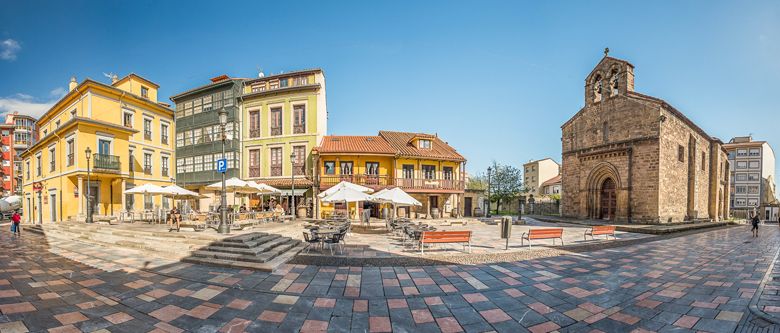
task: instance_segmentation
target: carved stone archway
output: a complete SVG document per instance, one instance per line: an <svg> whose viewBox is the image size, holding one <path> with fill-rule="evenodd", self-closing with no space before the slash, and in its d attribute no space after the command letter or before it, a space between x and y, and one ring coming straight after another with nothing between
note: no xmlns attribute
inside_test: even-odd
<svg viewBox="0 0 780 333"><path fill-rule="evenodd" d="M617 168L612 164L608 162L601 162L593 168L588 176L586 186L588 192L587 199L587 208L588 218L593 219L613 219L622 211L618 206L620 189L624 187Z"/></svg>

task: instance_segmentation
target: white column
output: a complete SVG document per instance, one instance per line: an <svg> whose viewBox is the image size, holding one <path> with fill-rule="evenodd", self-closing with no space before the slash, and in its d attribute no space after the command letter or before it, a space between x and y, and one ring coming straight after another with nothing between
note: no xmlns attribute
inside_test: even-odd
<svg viewBox="0 0 780 333"><path fill-rule="evenodd" d="M119 211L121 212L125 210L126 208L126 196L124 193L126 189L126 179L122 178L121 181L120 193L121 199L121 206Z"/></svg>
<svg viewBox="0 0 780 333"><path fill-rule="evenodd" d="M83 217L84 213L84 202L83 198L86 193L85 189L83 185L83 177L78 176L80 177L76 178L78 179L78 183L77 184L79 193L78 202L78 215Z"/></svg>

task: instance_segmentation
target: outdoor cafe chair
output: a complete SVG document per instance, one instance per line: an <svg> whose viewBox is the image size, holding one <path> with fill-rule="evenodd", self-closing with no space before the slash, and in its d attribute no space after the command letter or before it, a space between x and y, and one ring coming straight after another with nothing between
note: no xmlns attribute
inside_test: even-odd
<svg viewBox="0 0 780 333"><path fill-rule="evenodd" d="M323 243L327 244L331 252L331 255L333 255L333 250L332 248L334 245L338 247L340 253L343 254L343 250L341 244L345 235L344 231L339 233L335 233L329 238L325 238Z"/></svg>
<svg viewBox="0 0 780 333"><path fill-rule="evenodd" d="M311 234L307 232L303 232L304 241L307 243L306 253L310 253L309 252L312 245L313 244L323 245L322 244L320 237L313 232Z"/></svg>

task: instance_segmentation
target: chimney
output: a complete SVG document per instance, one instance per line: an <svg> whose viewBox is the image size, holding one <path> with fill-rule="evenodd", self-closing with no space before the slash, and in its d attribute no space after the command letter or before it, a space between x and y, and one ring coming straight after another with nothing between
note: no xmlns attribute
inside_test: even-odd
<svg viewBox="0 0 780 333"><path fill-rule="evenodd" d="M71 78L69 84L69 92L74 90L77 86L78 85L75 77L76 76L72 77Z"/></svg>
<svg viewBox="0 0 780 333"><path fill-rule="evenodd" d="M111 81L112 85L116 83L118 80L118 76L115 74L114 73L111 77Z"/></svg>

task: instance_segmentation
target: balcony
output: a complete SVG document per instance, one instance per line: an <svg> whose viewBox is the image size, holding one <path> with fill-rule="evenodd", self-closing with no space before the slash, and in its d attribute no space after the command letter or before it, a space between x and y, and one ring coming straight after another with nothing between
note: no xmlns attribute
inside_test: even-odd
<svg viewBox="0 0 780 333"><path fill-rule="evenodd" d="M343 174L345 175L320 175L320 187L326 188L337 184L342 181L345 181L360 185L369 186L369 187L374 186L378 187L390 185L389 178L387 175L365 175L363 174L349 175Z"/></svg>
<svg viewBox="0 0 780 333"><path fill-rule="evenodd" d="M93 156L94 164L93 168L98 169L116 171L120 171L120 161L119 156L106 154L99 154L95 153Z"/></svg>
<svg viewBox="0 0 780 333"><path fill-rule="evenodd" d="M152 174L152 167L150 165L146 165L143 170L145 174L150 175Z"/></svg>
<svg viewBox="0 0 780 333"><path fill-rule="evenodd" d="M280 127L272 127L271 130L271 135L274 136L278 136L282 135L282 128Z"/></svg>
<svg viewBox="0 0 780 333"><path fill-rule="evenodd" d="M454 190L459 191L464 189L464 182L459 180L445 179L424 179L402 178L396 178L394 184L406 190Z"/></svg>
<svg viewBox="0 0 780 333"><path fill-rule="evenodd" d="M282 166L280 165L272 165L271 168L271 176L274 177L282 176Z"/></svg>
<svg viewBox="0 0 780 333"><path fill-rule="evenodd" d="M165 177L169 176L169 169L167 168L162 168L162 176Z"/></svg>
<svg viewBox="0 0 780 333"><path fill-rule="evenodd" d="M151 140L152 138L152 132L150 131L144 131L144 139L147 140Z"/></svg>
<svg viewBox="0 0 780 333"><path fill-rule="evenodd" d="M297 125L294 125L293 128L293 133L296 134L304 134L305 132L305 124L301 124Z"/></svg>
<svg viewBox="0 0 780 333"><path fill-rule="evenodd" d="M294 175L298 176L305 175L305 164L301 163L299 164L297 163L293 165L293 171Z"/></svg>
<svg viewBox="0 0 780 333"><path fill-rule="evenodd" d="M165 145L167 145L169 142L169 137L167 135L163 135L162 137L161 135L161 143Z"/></svg>
<svg viewBox="0 0 780 333"><path fill-rule="evenodd" d="M261 170L260 166L250 166L249 169L249 177L260 177L261 171Z"/></svg>
<svg viewBox="0 0 780 333"><path fill-rule="evenodd" d="M67 155L67 166L73 166L75 162L75 154L72 153Z"/></svg>
<svg viewBox="0 0 780 333"><path fill-rule="evenodd" d="M251 138L255 138L260 137L261 133L260 129L258 128L250 128L249 131L249 137Z"/></svg>

